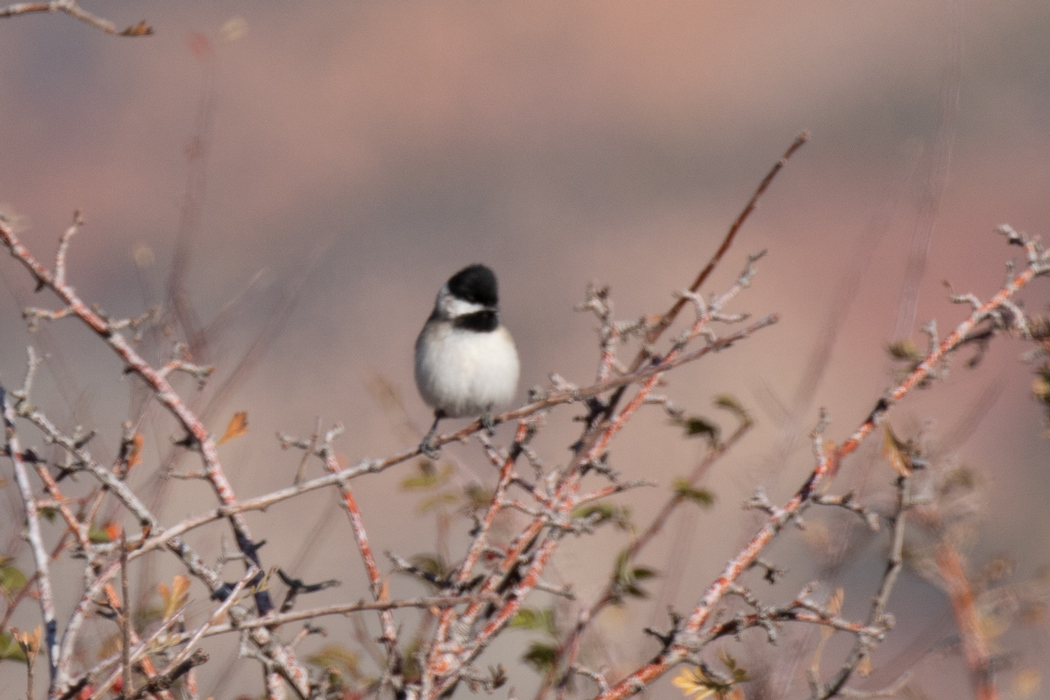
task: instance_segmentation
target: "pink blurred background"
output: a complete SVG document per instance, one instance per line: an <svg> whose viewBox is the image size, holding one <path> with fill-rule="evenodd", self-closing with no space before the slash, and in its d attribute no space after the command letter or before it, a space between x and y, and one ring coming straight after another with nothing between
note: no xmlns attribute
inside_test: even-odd
<svg viewBox="0 0 1050 700"><path fill-rule="evenodd" d="M893 338L906 262L916 230L933 232L914 327L935 316L943 335L966 313L947 302L942 280L985 299L999 287L1011 250L991 231L1002 222L1037 235L1050 229L1050 4L1036 0L1005 2L811 2L361 3L107 3L89 7L124 27L146 18L158 33L143 39L115 39L62 15L0 20L0 209L20 217L24 242L45 260L77 208L89 222L72 245L69 276L83 297L116 315L135 315L162 297L173 258L195 134L205 136L203 202L188 280L191 299L204 324L238 298L206 360L219 364L219 380L293 292L298 301L258 365L210 419L219 433L233 411L248 410L252 433L222 449L238 495L252 496L290 483L299 456L278 449L274 431L309 434L316 416L348 426L339 446L350 461L388 454L411 443L365 390L377 373L397 387L414 422L429 420L411 379L411 345L441 283L464 263L486 261L501 277L504 317L524 359L520 398L554 372L582 385L591 381L597 358L593 318L572 312L589 279L611 284L620 319L663 310L707 260L765 172L802 129L813 134L765 196L707 291L720 291L738 273L748 252L769 249L752 287L734 302L736 311L782 314L781 323L726 353L674 373L665 392L683 407L714 416L713 397L730 392L753 411L759 428L709 475L718 506L701 515L676 605L687 610L754 523L738 506L761 483L777 502L793 491L812 465L806 436L824 405L833 419L828 437L840 442L863 419L892 379L885 346ZM1032 577L1050 558L1045 420L1030 396L1032 368L1019 360L1027 346L997 341L977 370L955 369L946 382L907 400L890 419L904 433L931 417L930 440L982 476L983 520L968 550L975 571L997 551L1017 560L1016 581ZM67 427L79 421L104 432L94 451L107 460L129 408L119 364L85 330L66 324L48 329L51 358L37 401ZM324 600L357 600L366 590L346 523L327 492L250 518L268 564L287 566L320 513L331 513L331 525L293 573L308 580L337 577L345 583ZM641 523L702 452L653 409L626 432L613 455L617 470L665 485L625 497ZM430 546L433 517L414 513L418 499L396 490L405 470L356 485L376 548L411 555ZM874 659L902 668L897 652L951 635L949 606L939 589L908 572L890 603L899 627ZM11 259L0 260L0 371L7 385L20 384L29 336L20 317L22 304L49 304ZM624 536L607 532L595 539L569 542L556 564L561 576L579 580L582 600L594 594ZM657 648L636 631L664 614L641 602L601 618L619 668L628 669ZM811 402L794 403L810 355L823 339L844 278L860 284ZM1020 667L1047 670L1046 626L1009 630L996 649L1023 654L1000 678L1005 688ZM841 574L850 614L866 611L882 540L874 540L868 557ZM957 654L923 666L921 685L933 698L968 694ZM788 581L763 594L788 601L814 573L793 534L770 557L792 570ZM259 693L256 668L240 661L226 686L215 686L227 662L221 654L202 670L204 694ZM167 523L213 503L204 485L178 482L163 511ZM842 488L864 476L875 490L893 479L885 464L860 457L845 465ZM537 676L517 666L522 636L492 650L525 695ZM562 420L539 444L552 464L563 458L574 428ZM476 447L448 448L482 479L488 476ZM1025 293L1027 309L1046 312L1046 280ZM329 641L350 641L349 622L328 619ZM208 557L219 552L215 529L199 539ZM658 569L672 556L666 545L646 559ZM654 687L659 697L681 697L665 678ZM8 662L0 675L21 682L22 669ZM808 693L799 676L787 697ZM978 424L967 423L976 406L986 412ZM11 551L18 528L4 527Z"/></svg>

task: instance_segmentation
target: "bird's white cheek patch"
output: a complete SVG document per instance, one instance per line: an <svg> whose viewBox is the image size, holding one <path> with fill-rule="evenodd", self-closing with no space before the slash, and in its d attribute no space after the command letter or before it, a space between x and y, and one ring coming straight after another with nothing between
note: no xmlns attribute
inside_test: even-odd
<svg viewBox="0 0 1050 700"><path fill-rule="evenodd" d="M441 311L444 318L453 319L486 310L485 306L458 298L452 295L443 289L438 298L437 305Z"/></svg>

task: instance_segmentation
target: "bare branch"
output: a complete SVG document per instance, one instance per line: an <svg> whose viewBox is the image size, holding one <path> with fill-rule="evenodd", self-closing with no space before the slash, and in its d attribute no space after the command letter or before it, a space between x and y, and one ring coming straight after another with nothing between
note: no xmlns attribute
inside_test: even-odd
<svg viewBox="0 0 1050 700"><path fill-rule="evenodd" d="M153 34L153 29L144 22L132 25L119 32L113 23L98 17L83 9L76 0L52 0L48 2L26 2L13 4L6 7L0 8L0 18L10 17L28 14L63 12L108 34L130 37L147 36Z"/></svg>

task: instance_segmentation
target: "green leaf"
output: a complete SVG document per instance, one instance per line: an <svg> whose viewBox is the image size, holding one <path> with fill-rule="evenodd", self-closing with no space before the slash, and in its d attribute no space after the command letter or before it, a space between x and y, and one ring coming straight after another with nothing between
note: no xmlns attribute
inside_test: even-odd
<svg viewBox="0 0 1050 700"><path fill-rule="evenodd" d="M102 544L110 542L111 540L109 533L103 528L93 525L89 529L88 534L88 538L91 543L98 544Z"/></svg>
<svg viewBox="0 0 1050 700"><path fill-rule="evenodd" d="M617 557L614 572L614 586L619 604L624 596L639 598L648 598L650 594L637 583L660 575L656 570L646 567L632 567L628 554L628 550L623 550Z"/></svg>
<svg viewBox="0 0 1050 700"><path fill-rule="evenodd" d="M402 672L405 682L412 683L418 682L421 678L421 670L419 659L422 642L419 636L415 636L409 640L402 654L403 662Z"/></svg>
<svg viewBox="0 0 1050 700"><path fill-rule="evenodd" d="M328 644L319 649L315 654L308 656L306 660L310 664L320 668L333 669L346 674L355 679L359 679L361 675L360 668L360 658L357 653L341 645L335 644Z"/></svg>
<svg viewBox="0 0 1050 700"><path fill-rule="evenodd" d="M531 645L522 658L524 662L532 666L536 670L542 673L546 673L554 669L557 659L558 654L557 647L554 645L536 642Z"/></svg>
<svg viewBox="0 0 1050 700"><path fill-rule="evenodd" d="M572 514L573 519L590 519L593 525L599 525L610 522L620 529L627 530L631 528L630 511L627 507L606 503L594 503L578 507Z"/></svg>
<svg viewBox="0 0 1050 700"><path fill-rule="evenodd" d="M522 607L515 615L510 622L510 627L527 630L537 630L542 631L557 639L557 634L553 609L541 609L543 610Z"/></svg>
<svg viewBox="0 0 1050 700"><path fill-rule="evenodd" d="M704 508L709 508L714 505L715 499L715 495L706 489L695 487L686 479L682 478L677 478L673 484L673 489L677 495L686 500L689 500Z"/></svg>
<svg viewBox="0 0 1050 700"><path fill-rule="evenodd" d="M714 423L703 417L697 416L694 416L684 419L684 425L687 437L701 436L707 439L711 445L718 445L720 437L720 428Z"/></svg>
<svg viewBox="0 0 1050 700"><path fill-rule="evenodd" d="M439 555L423 554L413 556L410 560L411 564L422 571L435 577L440 578L445 576L447 568L443 559Z"/></svg>
<svg viewBox="0 0 1050 700"><path fill-rule="evenodd" d="M21 570L10 564L4 563L0 568L0 593L6 597L13 596L23 589L28 583L28 579Z"/></svg>
<svg viewBox="0 0 1050 700"><path fill-rule="evenodd" d="M717 407L730 412L743 424L749 426L753 424L754 420L751 415L743 405L734 396L727 394L723 394L716 397L714 404Z"/></svg>
<svg viewBox="0 0 1050 700"><path fill-rule="evenodd" d="M476 484L472 484L465 487L464 494L468 501L468 505L475 510L483 508L489 505L492 500L494 492Z"/></svg>
<svg viewBox="0 0 1050 700"><path fill-rule="evenodd" d="M0 660L10 660L22 662L26 661L25 654L12 635L3 631L0 635Z"/></svg>
<svg viewBox="0 0 1050 700"><path fill-rule="evenodd" d="M417 475L406 477L401 483L402 488L408 490L419 490L433 488L440 486L449 480L453 472L453 467L450 465L446 465L439 470L434 469L432 464L427 460L420 465Z"/></svg>
<svg viewBox="0 0 1050 700"><path fill-rule="evenodd" d="M160 622L164 620L164 611L163 606L155 605L148 605L140 607L133 608L133 623L137 628L146 627L155 622Z"/></svg>
<svg viewBox="0 0 1050 700"><path fill-rule="evenodd" d="M732 674L734 683L744 682L750 680L750 676L746 670L739 666L735 658L722 648L718 654L720 660Z"/></svg>
<svg viewBox="0 0 1050 700"><path fill-rule="evenodd" d="M900 361L918 362L925 358L912 340L908 339L892 343L887 346L887 351L892 359Z"/></svg>
<svg viewBox="0 0 1050 700"><path fill-rule="evenodd" d="M632 570L632 575L635 580L644 580L655 577L659 575L656 570L645 567L637 567Z"/></svg>
<svg viewBox="0 0 1050 700"><path fill-rule="evenodd" d="M418 507L419 513L424 514L444 506L453 505L459 502L459 494L452 492L444 491L423 500Z"/></svg>
<svg viewBox="0 0 1050 700"><path fill-rule="evenodd" d="M647 599L650 597L648 591L634 584L631 584L626 586L623 590L624 593L631 597L642 599Z"/></svg>

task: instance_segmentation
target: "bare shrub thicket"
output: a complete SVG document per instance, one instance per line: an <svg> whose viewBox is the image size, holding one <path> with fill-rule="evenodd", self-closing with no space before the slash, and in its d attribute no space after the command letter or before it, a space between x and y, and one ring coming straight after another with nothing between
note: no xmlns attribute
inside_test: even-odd
<svg viewBox="0 0 1050 700"><path fill-rule="evenodd" d="M598 321L597 369L592 384L576 386L556 375L524 405L494 417L515 427L511 441L499 445L478 421L437 438L436 445L468 440L489 469L489 482L458 487L448 480L452 467L412 449L347 465L336 455L341 426L318 425L311 436L281 435L278 447L301 451L300 469L284 488L265 494L234 493L217 447L248 431L246 415L236 414L218 437L186 395L209 382L214 369L195 362L194 339L170 332L180 299L174 288L166 305L134 318L114 318L78 295L67 271L67 253L82 224L79 214L61 237L51 265L25 246L7 218L0 220L0 241L48 304L23 311L31 327L54 323L84 323L144 388L149 400L133 401L123 425L86 428L60 424L33 396L42 357L30 348L24 380L5 367L0 393L4 424L5 489L14 489L23 512L6 514L4 529L22 531L3 552L0 581L5 603L0 642L4 663L25 663L29 698L199 698L196 669L210 660L202 645L211 639L258 663L262 682L244 692L273 698L446 697L456 693L507 693L508 666L526 664L539 675L537 698L589 697L612 700L640 693L670 670L686 696L770 697L776 674L730 652L723 640L764 639L767 657L806 665L811 698L908 693L908 667L876 689L858 690L858 680L871 672L871 653L891 632L890 595L905 564L905 532L920 531L929 546L922 562L948 593L972 687L977 698L997 698L994 661L975 597L998 574L968 572L953 529L967 517L958 502L971 488L963 472L934 468L921 435L897 435L886 418L911 392L936 385L961 347L982 349L1001 334L1046 344L1047 324L1014 301L1020 289L1050 270L1047 253L1037 241L1004 226L997 233L1023 255L992 296L952 295L970 314L944 336L932 321L925 326L926 348L903 342L891 348L900 368L898 382L872 401L871 413L839 443L828 438L826 415L812 430L812 469L787 501L777 503L758 488L744 506L759 515L759 525L713 581L676 581L696 602L647 633L655 652L644 664L625 669L606 662L593 625L603 610L643 597L657 571L643 563L648 546L669 534L667 524L677 509L709 506L712 496L701 481L713 464L729 455L754 426L750 413L730 396L718 400L733 422L730 431L683 410L659 392L680 367L750 341L779 320L775 313L744 314L743 294L760 269L760 254L738 259L741 271L726 289L709 290L710 272L729 263L731 243L775 175L806 139L800 136L761 184L708 263L667 309L633 320L616 318L610 289L591 284L579 309ZM641 410L662 410L685 434L706 440L706 452L689 475L672 483L664 506L632 524L627 546L609 556L610 575L598 595L584 600L569 582L549 578L549 564L563 542L629 522L617 495L650 483L624 478L610 466L617 436ZM312 606L309 595L339 582L298 580L266 555L244 516L322 489L337 492L368 580L368 591L347 590L338 605ZM784 595L779 564L766 553L770 543L795 531L814 508L839 510L884 541L885 566L868 591L841 591L818 581ZM398 472L403 487L455 505L469 535L445 542L446 554L376 553L355 497L354 484L384 472ZM893 498L878 500L835 490L835 479L864 441L879 441L884 459L896 472ZM129 487L128 474L153 469L172 498L174 478L206 481L216 505L175 520L157 515L150 495ZM151 406L166 410L180 430L157 464L144 460L142 417ZM172 580L152 581L156 605L133 610L128 581L161 557L182 569ZM301 653L302 643L334 615L352 616L360 632L355 640L332 640L319 652ZM533 448L535 437L553 422L580 422L568 459ZM199 531L218 522L234 545L209 562L193 544ZM492 649L495 640L514 628L535 634L524 654L506 658ZM22 12L61 10L114 34L116 30L71 3L26 4ZM819 629L806 648L774 645L792 625ZM390 576L417 578L421 595L403 598L391 593ZM34 606L40 623L30 630L8 625L14 612ZM843 614L843 596L872 597L865 615ZM841 663L821 664L826 643L848 639ZM102 454L96 430L111 433L117 454ZM188 453L198 463L193 471L175 473L171 466ZM55 585L58 570L80 572L78 585ZM88 620L100 621L106 635L86 634ZM378 638L359 620L374 615Z"/></svg>
<svg viewBox="0 0 1050 700"><path fill-rule="evenodd" d="M510 444L495 444L478 421L437 439L437 445L473 437L493 472L488 487L470 486L462 496L470 533L453 558L376 556L354 495L354 482L394 468L408 471L407 488L441 485L445 466L433 463L415 449L346 466L335 457L340 427L319 427L310 437L281 436L282 446L303 451L303 467L287 488L247 498L234 494L216 447L248 430L244 415L235 415L220 438L212 434L171 380L181 373L204 385L213 370L195 364L184 342L174 341L168 361L151 365L140 351L144 335L164 314L154 309L137 318L114 319L78 296L67 275L66 255L82 223L77 214L49 268L24 246L9 223L0 223L1 242L40 290L49 292L58 304L25 309L27 323L86 323L181 427L171 449L195 454L200 470L184 476L206 480L215 494L216 507L170 523L156 516L124 479L131 470L165 468L141 463L143 438L134 415L122 426L118 454L103 457L92 452L93 431L57 425L32 398L40 358L31 350L24 382L0 388L5 428L5 453L21 502L32 569L21 571L16 550L5 563L6 621L19 605L39 606L40 627L6 633L7 657L26 660L29 683L47 687L48 697L197 697L194 668L209 659L199 645L205 637L222 636L259 663L269 697L348 697L372 693L428 698L469 691L494 691L506 682L505 664L516 663L485 652L507 629L528 628L545 633L524 658L544 675L538 696L588 695L606 700L634 695L675 666L685 669L674 681L688 694L746 696L747 666L719 647L719 640L757 633L775 642L787 624L811 625L852 636L852 650L837 671L820 671L818 646L810 680L813 698L844 695L894 624L887 603L902 566L905 528L912 523L936 533L935 564L952 598L965 656L978 697L994 697L994 678L968 581L941 508L959 486L943 475L931 478L921 439L906 439L876 428L906 395L937 380L959 347L986 344L998 333L1038 339L1042 326L1012 301L1019 290L1050 268L1040 244L1004 226L998 232L1025 255L1001 289L985 301L971 294L953 296L971 314L942 339L933 323L925 325L929 348L895 347L903 366L900 381L874 402L869 416L839 445L825 437L826 420L812 430L813 471L786 503L774 503L759 488L745 506L761 513L764 521L716 579L696 588L696 606L673 613L666 627L650 631L659 649L648 662L627 673L613 673L583 650L590 625L604 608L644 595L644 584L657 573L638 561L677 507L711 500L699 479L749 431L752 418L733 399L721 403L736 416L737 429L723 438L708 420L688 415L656 391L679 367L748 340L779 320L774 313L755 319L734 309L758 270L760 255L751 255L733 284L714 295L702 290L759 197L804 138L800 137L766 178L707 266L666 311L630 321L616 319L608 288L590 286L581 308L599 321L598 365L593 385L574 386L556 376L525 405L495 417L517 426ZM608 465L617 435L643 407L656 404L689 433L708 437L708 453L688 478L677 481L667 502L616 556L608 582L596 600L578 600L571 587L545 579L545 568L566 537L585 537L624 518L616 495L647 483L624 479ZM813 507L843 509L889 540L886 566L866 617L851 620L841 614L841 593L815 595L815 584L797 591L787 603L766 603L752 584L758 579L776 583L780 570L762 552ZM308 595L334 583L298 581L263 557L243 515L319 489L338 489L369 582L368 601L351 591L342 605L311 608ZM876 508L849 493L834 493L833 480L861 443L875 434L897 476L894 503ZM373 665L318 654L302 659L295 649L328 615L377 615L382 633L377 642L360 639ZM162 605L146 618L128 612L127 575L150 557L175 557L185 572L157 587ZM580 420L582 428L564 465L532 449L533 438L551 421ZM189 542L196 529L224 520L237 551L206 562ZM83 562L83 582L72 601L57 601L52 570L72 560ZM412 599L390 596L387 578L394 572L419 578L428 592ZM110 618L115 645L83 638L85 619ZM493 524L506 512L517 513L512 534L493 537ZM205 597L212 601L208 615L186 615L188 600ZM564 600L545 609L528 605L538 591ZM308 460L322 464L326 475L306 478ZM918 490L915 481L939 480ZM107 515L116 504L126 515ZM228 562L244 562L239 574ZM138 524L126 533L121 522Z"/></svg>

